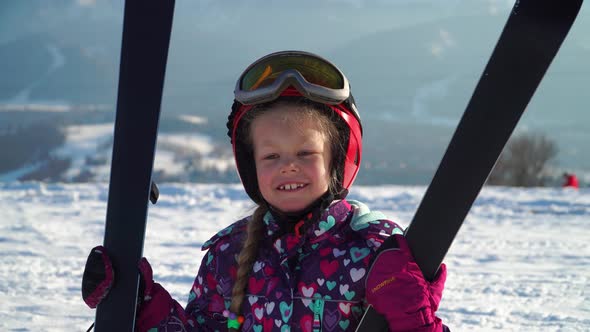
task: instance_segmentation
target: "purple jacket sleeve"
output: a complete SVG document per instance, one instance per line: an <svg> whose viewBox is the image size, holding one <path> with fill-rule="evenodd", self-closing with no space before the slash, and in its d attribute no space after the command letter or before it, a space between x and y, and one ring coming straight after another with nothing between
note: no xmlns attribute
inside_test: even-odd
<svg viewBox="0 0 590 332"><path fill-rule="evenodd" d="M226 307L226 299L231 298L231 287L235 278L236 270L234 255L238 253L244 236L247 219L245 218L225 228L204 244L203 250L208 250L201 263L199 270L189 294L188 303L184 310L169 294L165 289L158 284L154 284L153 295L151 299L145 301L138 315L138 331L143 332L155 328L159 331L227 331L227 320L222 313ZM224 254L217 254L223 251Z"/></svg>
<svg viewBox="0 0 590 332"><path fill-rule="evenodd" d="M217 268L218 260L213 250L209 250L202 261L199 271L189 295L189 301L186 308L186 313L193 325L195 331L222 331L227 330L227 319L221 314L225 308L225 303L223 295L219 292L223 289L218 279L215 272Z"/></svg>
<svg viewBox="0 0 590 332"><path fill-rule="evenodd" d="M151 298L143 303L137 319L137 331L144 332L155 328L159 331L221 331L227 329L226 318L221 314L225 308L223 296L218 291L219 287L214 272L216 268L217 260L211 249L205 256L202 262L197 276L189 294L189 300L186 309L173 299L165 289L158 284L154 284Z"/></svg>

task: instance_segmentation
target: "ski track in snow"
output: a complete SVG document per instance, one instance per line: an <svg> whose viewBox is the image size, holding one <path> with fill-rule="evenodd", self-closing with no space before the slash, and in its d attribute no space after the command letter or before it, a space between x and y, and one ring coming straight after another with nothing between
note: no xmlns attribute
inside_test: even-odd
<svg viewBox="0 0 590 332"><path fill-rule="evenodd" d="M475 204L446 258L449 273L443 298L438 314L453 331L590 331L590 226L590 190L485 188ZM0 183L0 331L85 331L94 319L94 311L86 307L81 298L80 284L85 261L90 248L102 242L108 192L107 184L72 184ZM155 280L163 285L182 305L186 304L187 296L204 253L200 249L201 244L226 225L252 212L253 207L240 185L162 184L159 204L150 207L144 254L152 262ZM371 208L382 211L403 226L407 226L425 191L425 187L402 186L354 187L349 197L366 202Z"/></svg>
<svg viewBox="0 0 590 332"><path fill-rule="evenodd" d="M19 104L28 103L31 91L60 68L66 64L66 59L61 50L57 46L53 45L45 45L52 59L52 63L51 64L45 73L41 75L38 79L32 82L26 87L21 90L13 97L6 103L10 104L12 103Z"/></svg>

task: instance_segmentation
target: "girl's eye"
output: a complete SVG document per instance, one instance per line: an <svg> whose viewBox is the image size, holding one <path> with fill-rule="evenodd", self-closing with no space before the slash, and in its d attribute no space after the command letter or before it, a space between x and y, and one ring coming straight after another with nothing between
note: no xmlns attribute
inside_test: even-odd
<svg viewBox="0 0 590 332"><path fill-rule="evenodd" d="M278 158L278 155L276 154L270 154L263 156L262 160L270 160Z"/></svg>
<svg viewBox="0 0 590 332"><path fill-rule="evenodd" d="M306 156L311 155L314 153L310 151L302 151L297 154L300 156Z"/></svg>

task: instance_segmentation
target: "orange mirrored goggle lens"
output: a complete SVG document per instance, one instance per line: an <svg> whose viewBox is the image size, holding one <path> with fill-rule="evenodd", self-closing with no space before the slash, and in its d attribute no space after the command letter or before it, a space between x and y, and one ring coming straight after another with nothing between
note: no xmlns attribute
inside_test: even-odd
<svg viewBox="0 0 590 332"><path fill-rule="evenodd" d="M265 59L251 67L242 77L241 82L241 89L245 91L252 91L270 85L287 70L295 70L308 82L312 84L331 89L340 89L344 88L344 80L339 70L332 65L321 59L306 55L286 55Z"/></svg>

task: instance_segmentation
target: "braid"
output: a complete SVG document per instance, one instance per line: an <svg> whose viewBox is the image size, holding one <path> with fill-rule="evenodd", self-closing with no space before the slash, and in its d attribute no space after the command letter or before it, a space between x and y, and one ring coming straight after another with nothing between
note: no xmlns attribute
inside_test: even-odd
<svg viewBox="0 0 590 332"><path fill-rule="evenodd" d="M256 259L258 249L260 241L264 235L264 224L263 219L268 210L265 205L260 205L255 211L252 218L248 224L247 235L244 245L238 257L238 264L237 277L232 290L232 298L230 307L230 311L237 314L241 313L241 307L245 297L248 280L253 265Z"/></svg>

